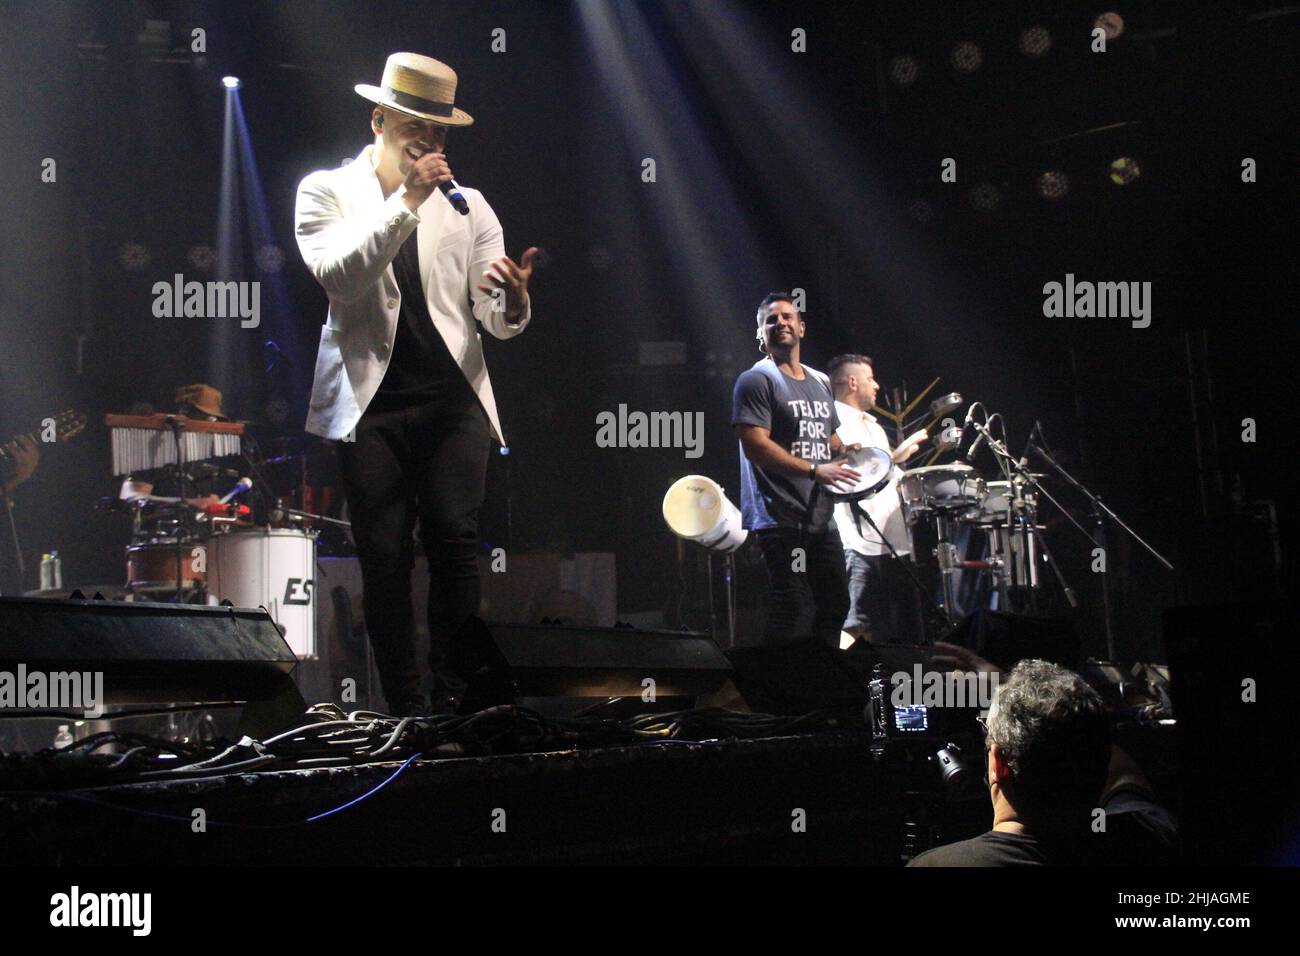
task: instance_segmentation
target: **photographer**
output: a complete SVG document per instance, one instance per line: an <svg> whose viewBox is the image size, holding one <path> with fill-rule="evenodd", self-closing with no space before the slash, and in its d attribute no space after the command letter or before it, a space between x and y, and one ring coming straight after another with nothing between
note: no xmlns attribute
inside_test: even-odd
<svg viewBox="0 0 1300 956"><path fill-rule="evenodd" d="M986 780L993 808L993 829L975 838L932 849L911 860L909 866L1155 865L1170 862L1174 839L1172 818L1152 800L1151 788L1132 759L1111 743L1110 718L1099 695L1073 672L1041 660L1023 660L1000 685L986 721ZM935 645L941 654L977 668L984 663L958 647Z"/></svg>

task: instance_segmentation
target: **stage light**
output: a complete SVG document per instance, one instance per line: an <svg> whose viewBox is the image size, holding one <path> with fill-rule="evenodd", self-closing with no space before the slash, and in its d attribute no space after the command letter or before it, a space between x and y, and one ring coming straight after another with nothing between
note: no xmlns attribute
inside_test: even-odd
<svg viewBox="0 0 1300 956"><path fill-rule="evenodd" d="M164 51L172 45L172 27L170 21L157 19L146 18L141 32L137 36L137 42L140 46L158 51Z"/></svg>
<svg viewBox="0 0 1300 956"><path fill-rule="evenodd" d="M224 87L229 90L235 90L240 88L241 82L239 78L234 76L224 76L221 81Z"/></svg>
<svg viewBox="0 0 1300 956"><path fill-rule="evenodd" d="M133 272L141 272L152 262L152 254L147 247L139 243L125 243L119 249L119 263L125 270Z"/></svg>
<svg viewBox="0 0 1300 956"><path fill-rule="evenodd" d="M727 498L723 488L706 476L690 475L679 479L669 488L663 499L662 508L663 517L670 530L679 537L696 543L710 550L731 554L747 541L748 531L743 528L740 510Z"/></svg>
<svg viewBox="0 0 1300 956"><path fill-rule="evenodd" d="M1094 29L1099 28L1103 30L1107 41L1115 40L1123 34L1125 27L1123 17L1117 12L1109 11L1098 15L1093 24Z"/></svg>
<svg viewBox="0 0 1300 956"><path fill-rule="evenodd" d="M915 82L919 74L919 63L915 58L909 55L897 55L890 62L890 78L897 86L908 86Z"/></svg>
<svg viewBox="0 0 1300 956"><path fill-rule="evenodd" d="M969 202L973 208L983 211L989 211L997 208L1002 200L1002 194L996 186L988 182L978 183L969 193Z"/></svg>
<svg viewBox="0 0 1300 956"><path fill-rule="evenodd" d="M187 260L194 269L203 272L210 272L215 264L217 256L216 251L212 246L205 244L199 244L190 247L187 253Z"/></svg>
<svg viewBox="0 0 1300 956"><path fill-rule="evenodd" d="M255 254L255 261L259 269L265 273L272 273L277 272L282 268L285 261L285 255L278 245L267 244L260 247Z"/></svg>
<svg viewBox="0 0 1300 956"><path fill-rule="evenodd" d="M266 405L264 411L264 415L267 420L278 425L283 425L289 420L290 408L289 403L282 398L273 398Z"/></svg>
<svg viewBox="0 0 1300 956"><path fill-rule="evenodd" d="M1141 167L1134 158L1125 156L1117 158L1110 163L1109 170L1109 176L1112 182L1118 186L1125 186L1141 176Z"/></svg>
<svg viewBox="0 0 1300 956"><path fill-rule="evenodd" d="M1045 55L1050 50L1052 43L1049 31L1041 25L1036 25L1025 28L1021 33L1019 40L1019 49L1025 55L1032 58L1039 58Z"/></svg>
<svg viewBox="0 0 1300 956"><path fill-rule="evenodd" d="M1037 183L1039 193L1046 199L1054 201L1061 199L1068 193L1070 185L1068 176L1062 171L1053 169L1042 173L1039 177Z"/></svg>
<svg viewBox="0 0 1300 956"><path fill-rule="evenodd" d="M953 48L950 59L953 68L962 73L969 74L979 69L982 64L983 56L981 48L976 44L970 41L962 41Z"/></svg>

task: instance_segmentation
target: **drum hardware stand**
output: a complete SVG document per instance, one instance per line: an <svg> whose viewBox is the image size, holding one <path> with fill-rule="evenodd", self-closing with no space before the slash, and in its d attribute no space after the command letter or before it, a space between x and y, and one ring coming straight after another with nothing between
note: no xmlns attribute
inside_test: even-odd
<svg viewBox="0 0 1300 956"><path fill-rule="evenodd" d="M905 389L895 386L890 391L890 401L894 410L878 404L873 411L893 423L895 430L895 445L901 444L907 435L911 434L921 427L928 429L963 403L962 395L955 392L941 396L930 403L928 411L917 416L908 424L907 419L912 416L920 404L941 379L937 377L909 402ZM926 464L932 464L947 450L937 442Z"/></svg>
<svg viewBox="0 0 1300 956"><path fill-rule="evenodd" d="M1036 520L1029 520L1026 525L1027 534L1026 541L1032 540L1042 552L1053 572L1072 610L1078 608L1078 600L1074 591L1066 580L1059 564L1051 552L1046 539L1046 535L1040 533L1037 527ZM1031 609L1036 613L1038 609L1037 605L1036 594L1031 591ZM1023 474L1017 461L1013 464L1019 474ZM1033 574L1036 581L1037 574L1036 563L1030 566L1034 568Z"/></svg>
<svg viewBox="0 0 1300 956"><path fill-rule="evenodd" d="M727 612L727 650L734 649L736 637L736 606L735 567L734 552L724 552L721 554L723 575L725 583L724 596ZM707 552L707 570L711 627L715 643L719 641L716 607L714 592L714 570L713 565L714 551L710 548Z"/></svg>
<svg viewBox="0 0 1300 956"><path fill-rule="evenodd" d="M12 542L16 569L19 582L19 594L24 586L23 580L25 576L25 566L22 554L19 535L14 517L14 502L4 489L0 487L0 498L3 498L8 526Z"/></svg>
<svg viewBox="0 0 1300 956"><path fill-rule="evenodd" d="M330 524L347 529L351 528L350 522L296 509L279 507L275 510L286 517L304 520L317 521Z"/></svg>
<svg viewBox="0 0 1300 956"><path fill-rule="evenodd" d="M1173 565L1132 529L1096 495L1078 481L1065 469L1037 442L1031 442L1031 447L1071 485L1090 501L1089 515L1095 523L1093 534L1082 530L1103 552L1103 563L1101 568L1104 619L1108 659L1117 660L1113 629L1112 612L1109 593L1109 564L1107 558L1105 524L1103 517L1108 518L1151 553L1166 570L1174 571ZM1041 440L1041 427L1036 423L1035 430Z"/></svg>
<svg viewBox="0 0 1300 956"><path fill-rule="evenodd" d="M1004 443L994 438L987 428L987 424L972 420L972 426L986 438L990 448L1015 476L1022 479L1024 486L1032 488L1053 504L1085 536L1092 537L1056 499L1041 484L1033 473L1029 471L1025 456L1018 460L1011 456ZM1026 526L1027 533L1026 542L1028 547L1028 535L1032 535L1051 567L1071 608L1078 608L1077 596L1066 580L1061 568L1048 547L1045 535L1039 534L1032 519ZM1015 485L1012 477L1016 503L1023 500L1023 487ZM1035 446L1031 432L1031 439L1026 450ZM1039 426L1036 421L1034 432L1038 432ZM1110 643L1108 628L1108 648Z"/></svg>
<svg viewBox="0 0 1300 956"><path fill-rule="evenodd" d="M875 523L868 512L860 506L866 496L851 500L851 509L859 534L861 534L861 518L865 518L868 524L889 550L892 556L905 571L915 587L920 599L923 635L928 629L951 627L953 623L947 609L936 606L931 595L912 567L912 563L899 554L880 528Z"/></svg>
<svg viewBox="0 0 1300 956"><path fill-rule="evenodd" d="M185 426L184 418L176 415L168 415L165 421L172 431L176 450L176 462L173 468L173 473L179 484L178 496L183 503L185 497L185 481L188 476L185 467L184 452L181 434ZM175 530L176 544L176 582L175 603L184 603L183 570L183 537L182 532L183 514L178 511Z"/></svg>

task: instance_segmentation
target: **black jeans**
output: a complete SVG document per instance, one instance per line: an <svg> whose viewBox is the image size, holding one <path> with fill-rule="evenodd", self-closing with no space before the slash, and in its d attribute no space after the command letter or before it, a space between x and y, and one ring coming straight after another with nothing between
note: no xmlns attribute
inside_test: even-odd
<svg viewBox="0 0 1300 956"><path fill-rule="evenodd" d="M417 517L430 575L427 610L430 639L429 659L435 697L462 690L465 682L458 676L454 638L479 610L480 588L476 559L479 510L483 503L491 431L484 411L467 388L426 404L391 410L368 409L355 429L355 441L338 443L340 467L362 574L364 617L386 701L394 714L417 709L424 703L416 660L411 578L414 559L413 530Z"/></svg>
<svg viewBox="0 0 1300 956"><path fill-rule="evenodd" d="M787 644L814 637L838 649L841 630L849 608L848 584L841 541L837 529L832 525L822 533L783 528L764 529L755 532L768 569L770 584L768 613L763 644L770 646Z"/></svg>

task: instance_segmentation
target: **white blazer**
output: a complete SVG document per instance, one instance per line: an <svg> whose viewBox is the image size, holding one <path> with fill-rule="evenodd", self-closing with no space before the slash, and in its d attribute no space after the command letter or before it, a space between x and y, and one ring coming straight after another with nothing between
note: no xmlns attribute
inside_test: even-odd
<svg viewBox="0 0 1300 956"><path fill-rule="evenodd" d="M476 288L491 261L505 255L502 230L495 213L476 189L461 188L471 213L461 216L437 189L413 214L402 201L403 186L385 200L367 146L355 160L340 168L313 172L297 188L295 235L305 263L329 296L329 308L319 345L306 431L330 439L342 439L352 431L379 387L391 358L400 312L400 297L391 262L413 230L417 233L420 279L432 321L484 408L494 437L505 444L483 355L478 322L500 340L519 334L532 318L530 301L517 325L507 323L498 303Z"/></svg>

